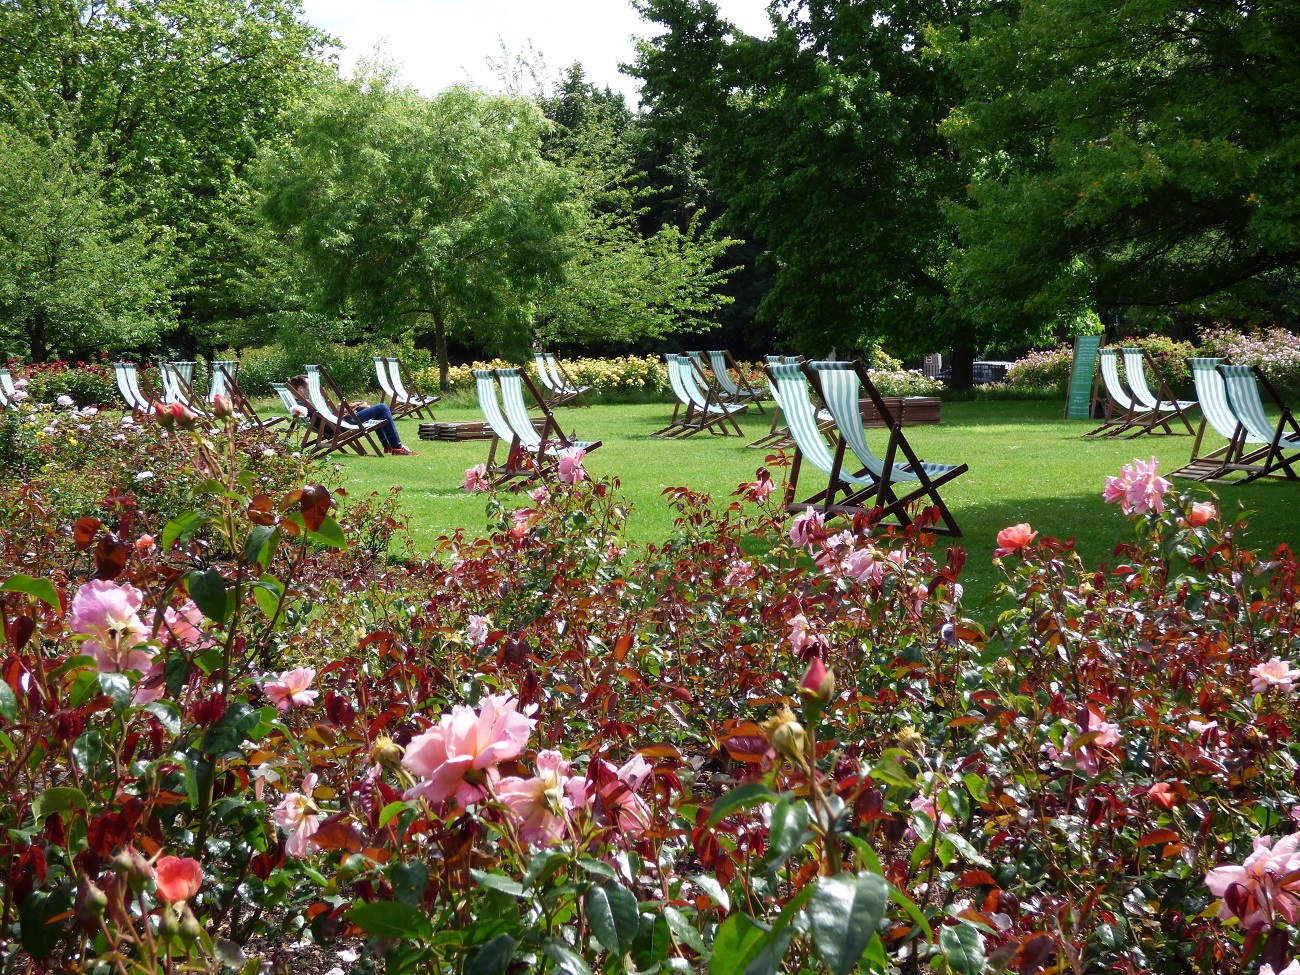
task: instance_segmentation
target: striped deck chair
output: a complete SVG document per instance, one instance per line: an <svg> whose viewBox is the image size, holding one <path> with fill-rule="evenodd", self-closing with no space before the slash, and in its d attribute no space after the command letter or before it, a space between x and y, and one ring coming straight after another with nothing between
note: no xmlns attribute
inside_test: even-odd
<svg viewBox="0 0 1300 975"><path fill-rule="evenodd" d="M16 393L17 389L9 369L0 367L0 412L17 403Z"/></svg>
<svg viewBox="0 0 1300 975"><path fill-rule="evenodd" d="M746 446L751 448L774 449L783 449L795 444L790 429L781 424L784 414L779 396L779 390L769 373L768 378L769 393L775 404L770 431ZM834 419L824 407L820 406L816 411L817 428L825 434L835 427ZM768 365L777 364L799 364L803 360L798 356L789 356L767 355L764 360Z"/></svg>
<svg viewBox="0 0 1300 975"><path fill-rule="evenodd" d="M268 429L281 423L286 418L278 416L261 417L238 383L238 368L239 364L237 360L211 360L208 390L204 401L210 411L218 395L222 395L230 401L238 416L240 430L259 429Z"/></svg>
<svg viewBox="0 0 1300 975"><path fill-rule="evenodd" d="M580 385L573 381L556 355L552 353L543 353L543 360L552 380L553 388L558 394L565 396L565 405L579 401L584 408L591 406L584 394L594 388L589 385Z"/></svg>
<svg viewBox="0 0 1300 975"><path fill-rule="evenodd" d="M286 411L286 418L289 424L287 429L291 436L295 432L301 432L299 446L300 451L307 449L308 441L312 434L311 410L309 404L302 402L286 384L271 382L271 388L279 397Z"/></svg>
<svg viewBox="0 0 1300 975"><path fill-rule="evenodd" d="M722 402L716 384L708 381L700 362L700 354L696 352L678 356L678 374L683 388L692 407L682 438L707 429L711 434L732 435L727 426L728 422L738 437L744 435L735 418L736 414L745 412L748 407L744 404Z"/></svg>
<svg viewBox="0 0 1300 975"><path fill-rule="evenodd" d="M195 361L165 361L158 362L158 374L162 389L162 400L165 405L181 404L198 414L207 413L207 407L198 399L193 389L193 381Z"/></svg>
<svg viewBox="0 0 1300 975"><path fill-rule="evenodd" d="M762 393L748 382L728 350L709 350L707 353L714 378L721 395L722 402L749 403L756 405L760 413L766 412L761 402ZM731 374L733 368L740 382L732 379Z"/></svg>
<svg viewBox="0 0 1300 975"><path fill-rule="evenodd" d="M1116 349L1103 347L1098 352L1098 370L1106 400L1106 406L1102 425L1087 433L1087 437L1098 436L1112 437L1132 427L1142 419L1138 411L1138 405L1121 378L1119 371L1119 357Z"/></svg>
<svg viewBox="0 0 1300 975"><path fill-rule="evenodd" d="M526 374L517 368L500 368L493 371L499 385L506 420L515 437L515 443L531 455L533 464L539 476L546 476L555 466L561 452L575 446L589 452L601 446L602 441L577 441L565 436L550 410L546 407L542 396ZM536 404L541 408L544 418L543 430L539 434L529 414L524 397L525 385Z"/></svg>
<svg viewBox="0 0 1300 975"><path fill-rule="evenodd" d="M1280 472L1293 481L1297 479L1296 465L1300 460L1300 427L1290 410L1258 366L1220 364L1217 369L1224 379L1229 403L1246 434L1267 446L1257 453L1262 462L1254 465L1248 472L1247 481ZM1281 412L1276 427L1270 422L1260 396L1261 385Z"/></svg>
<svg viewBox="0 0 1300 975"><path fill-rule="evenodd" d="M1152 358L1139 348L1123 348L1121 352L1124 360L1127 383L1138 409L1145 414L1141 423L1143 427L1129 437L1135 437L1160 427L1169 435L1175 434L1168 423L1175 417L1181 421L1190 435L1195 433L1188 417L1189 411L1197 405L1196 401L1181 401L1175 399L1173 393ZM1159 386L1159 396L1154 395L1147 384L1146 369L1150 369Z"/></svg>
<svg viewBox="0 0 1300 975"><path fill-rule="evenodd" d="M706 365L703 351L689 351L684 354L690 361L692 367L690 371L695 385L703 390L717 403L722 406L738 405L744 407L740 412L747 410L748 402L740 403L730 396L711 365ZM722 375L726 375L725 368ZM728 375L726 380L731 381Z"/></svg>
<svg viewBox="0 0 1300 975"><path fill-rule="evenodd" d="M503 414L498 395L498 382L494 371L489 369L476 369L472 371L475 381L479 406L485 420L493 435L486 464L487 475L495 487L518 478L526 482L537 476L538 471L529 450L521 441L516 431ZM500 445L505 445L507 453L504 462L497 464L497 452Z"/></svg>
<svg viewBox="0 0 1300 975"><path fill-rule="evenodd" d="M576 398L576 393L567 390L561 381L552 373L545 354L537 350L534 354L534 364L544 400L548 407L552 407L564 405Z"/></svg>
<svg viewBox="0 0 1300 975"><path fill-rule="evenodd" d="M136 412L147 414L150 410L153 401L141 391L137 369L135 364L131 362L114 362L115 379L118 390L130 409Z"/></svg>
<svg viewBox="0 0 1300 975"><path fill-rule="evenodd" d="M396 417L399 410L401 415L413 415L430 421L434 419L432 405L440 401L441 396L423 394L416 384L413 377L398 357L390 356L384 358L387 369L392 399L390 405Z"/></svg>
<svg viewBox="0 0 1300 975"><path fill-rule="evenodd" d="M1258 466L1255 462L1268 451L1258 449L1247 452L1247 446L1267 443L1255 438L1240 424L1228 398L1223 378L1218 371L1219 358L1190 358L1190 363L1202 417L1188 464L1172 472L1170 476L1203 481L1218 480L1235 470L1254 471ZM1207 429L1211 429L1227 441L1224 445L1202 453Z"/></svg>
<svg viewBox="0 0 1300 975"><path fill-rule="evenodd" d="M676 400L673 413L668 424L659 430L654 432L652 436L671 439L685 435L687 428L686 424L693 414L694 407L681 378L681 367L678 354L668 353L665 356L665 368Z"/></svg>
<svg viewBox="0 0 1300 975"><path fill-rule="evenodd" d="M893 415L870 379L865 366L853 361L822 361L803 364L833 416L840 436L864 468L879 481L876 496L878 520L893 517L906 527L912 520L907 507L923 498L938 511L944 527L934 526L930 531L961 537L961 531L939 493L939 488L967 471L969 466L921 462L903 434L901 424ZM864 390L890 431L883 461L873 453L866 439L859 400ZM904 463L894 463L900 452Z"/></svg>
<svg viewBox="0 0 1300 975"><path fill-rule="evenodd" d="M791 513L815 506L825 514L854 514L863 510L862 502L876 494L878 479L864 468L852 473L844 468L845 446L841 439L833 454L824 439L802 366L797 362L773 362L770 356L765 372L777 393L777 400L786 419L795 451L786 485L785 506ZM827 487L803 499L797 497L799 479L805 460L830 477Z"/></svg>
<svg viewBox="0 0 1300 975"><path fill-rule="evenodd" d="M317 364L307 364L305 368L307 383L308 405L313 412L312 421L313 434L308 447L317 458L345 448L350 449L365 457L367 444L377 457L385 455L382 446L377 442L374 430L387 421L383 420L360 421L325 368ZM338 413L324 390L327 384L338 405Z"/></svg>

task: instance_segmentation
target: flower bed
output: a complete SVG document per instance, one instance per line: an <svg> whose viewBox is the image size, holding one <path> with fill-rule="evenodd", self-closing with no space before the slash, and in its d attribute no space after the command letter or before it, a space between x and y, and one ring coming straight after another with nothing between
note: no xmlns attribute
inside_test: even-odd
<svg viewBox="0 0 1300 975"><path fill-rule="evenodd" d="M665 492L678 517L672 537L640 549L626 543L617 486L587 478L578 451L564 457L559 480L520 499L486 494L493 531L485 540L446 537L431 560L384 560L398 515L382 501L345 502L293 463L262 471L263 446L209 431L142 427L135 451L170 450L188 490L126 504L120 495L73 521L41 477L0 487L0 527L12 573L0 588L5 654L0 675L0 806L4 968L161 971L288 965L287 946L307 940L363 969L485 972L523 970L898 971L1224 971L1284 966L1290 957L1296 881L1297 563L1287 549L1263 557L1241 546L1243 524L1221 517L1209 493L1176 495L1151 462L1135 462L1103 486L1135 528L1109 572L1081 564L1070 545L1018 524L999 534L1000 616L987 627L961 607L962 551L936 555L928 510L906 531L826 523L813 511L786 523L770 472L717 501L682 487ZM469 471L466 489L486 488L486 470Z"/></svg>
<svg viewBox="0 0 1300 975"><path fill-rule="evenodd" d="M1203 354L1218 357L1235 364L1259 366L1273 383L1294 388L1300 387L1300 338L1283 328L1275 327L1246 334L1224 328L1205 330L1200 337Z"/></svg>

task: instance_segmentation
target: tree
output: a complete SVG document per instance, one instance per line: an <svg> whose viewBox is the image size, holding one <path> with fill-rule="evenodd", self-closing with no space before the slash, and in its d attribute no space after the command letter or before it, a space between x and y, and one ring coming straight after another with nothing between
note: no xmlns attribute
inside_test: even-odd
<svg viewBox="0 0 1300 975"><path fill-rule="evenodd" d="M106 198L97 160L79 154L70 136L47 132L39 139L0 121L0 343L11 346L21 341L33 362L44 362L52 352L67 354L97 350L118 350L146 343L174 326L169 290L175 258L168 239L138 220L127 219Z"/></svg>
<svg viewBox="0 0 1300 975"><path fill-rule="evenodd" d="M700 143L710 184L726 203L727 227L746 227L765 237L778 268L762 308L779 319L782 330L810 344L860 350L885 338L895 349L918 352L953 346L968 363L979 338L948 288L948 258L957 244L942 201L962 196L969 177L967 164L945 144L936 127L962 93L955 73L930 56L927 27L969 17L969 4L939 0L904 0L868 5L846 0L793 0L772 5L774 35L765 41L746 36L719 18L716 6L706 0L637 0L640 13L668 29L641 47L636 72L644 79L654 124Z"/></svg>
<svg viewBox="0 0 1300 975"><path fill-rule="evenodd" d="M1300 263L1300 113L1295 96L1300 78L1300 6L1291 0L1213 1L1190 6L1170 0L1039 0L993 8L974 20L969 36L939 35L940 49L971 90L942 128L957 147L977 160L970 188L971 205L952 208L964 244L956 280L979 318L1015 321L1044 316L1070 305L1164 305L1208 297Z"/></svg>
<svg viewBox="0 0 1300 975"><path fill-rule="evenodd" d="M665 222L647 232L641 226L656 191L634 167L642 132L620 96L598 90L584 80L581 65L573 65L553 96L543 100L543 109L556 126L545 142L545 153L572 177L579 218L565 238L570 257L562 283L539 299L535 317L537 337L545 341L609 342L622 343L714 328L713 313L733 299L718 290L733 269L718 269L717 262L735 241L716 237L702 210L686 214L681 228Z"/></svg>
<svg viewBox="0 0 1300 975"><path fill-rule="evenodd" d="M256 310L228 303L234 295L227 279L247 275L258 267L231 263L243 250L237 241L213 242L240 219L229 211L246 192L240 183L261 145L283 132L282 111L321 75L327 38L304 21L297 0L6 0L0 11L0 120L27 127L30 104L67 131L78 153L101 161L105 189L132 219L140 218L172 235L180 254L176 290L182 322L202 326L204 316L230 319Z"/></svg>
<svg viewBox="0 0 1300 975"><path fill-rule="evenodd" d="M365 69L354 80L325 82L299 113L293 145L269 155L265 166L266 210L275 229L292 234L315 278L322 308L388 335L433 329L444 389L447 383L449 330L462 331L500 349L516 349L528 343L530 304L539 293L559 281L566 258L562 237L573 221L568 178L539 154L546 122L535 102L454 87L431 99L396 84L389 73Z"/></svg>

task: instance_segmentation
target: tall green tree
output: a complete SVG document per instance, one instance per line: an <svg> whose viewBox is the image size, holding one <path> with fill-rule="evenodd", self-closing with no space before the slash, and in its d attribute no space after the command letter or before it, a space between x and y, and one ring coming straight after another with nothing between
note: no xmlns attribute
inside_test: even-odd
<svg viewBox="0 0 1300 975"><path fill-rule="evenodd" d="M1037 318L1071 304L1162 306L1212 296L1300 263L1300 9L1294 0L1218 0L1190 5L1172 0L1031 0L991 7L973 21L969 34L939 33L934 37L949 64L961 74L970 91L942 127L949 140L975 162L968 205L952 208L963 246L955 279L979 319L1009 321Z"/></svg>
<svg viewBox="0 0 1300 975"><path fill-rule="evenodd" d="M179 252L176 298L183 324L201 329L207 321L244 315L251 310L235 299L248 296L229 286L231 278L257 272L257 260L237 263L248 248L241 238L218 239L239 228L238 204L247 191L240 185L260 146L283 131L281 112L322 74L328 39L304 20L297 0L7 0L0 10L0 120L25 127L33 102L44 116L66 129L78 151L101 159L105 191L122 204L128 217L142 219L172 235Z"/></svg>
<svg viewBox="0 0 1300 975"><path fill-rule="evenodd" d="M733 269L719 267L719 261L735 241L717 237L702 210L685 214L680 222L645 227L651 201L660 193L636 167L644 132L620 96L586 83L580 65L572 66L552 96L542 99L544 111L555 127L545 141L545 154L570 175L575 194L577 220L565 238L570 257L561 283L538 299L535 316L538 339L590 343L626 343L715 328L714 313L733 300L720 289Z"/></svg>
<svg viewBox="0 0 1300 975"><path fill-rule="evenodd" d="M0 347L9 352L21 351L35 362L44 362L53 354L69 355L100 350L114 351L141 345L175 326L168 288L175 259L169 240L139 219L127 219L106 196L97 159L79 153L71 136L48 131L36 136L0 121Z"/></svg>
<svg viewBox="0 0 1300 975"><path fill-rule="evenodd" d="M665 29L641 47L636 72L643 78L653 120L667 131L699 141L710 185L726 203L728 225L748 228L765 238L778 268L762 307L806 345L860 350L884 338L900 352L955 347L968 363L980 338L949 291L948 260L957 242L942 202L964 195L969 166L945 144L936 127L963 93L954 71L930 57L927 29L969 17L970 4L954 0L909 0L864 4L851 0L794 0L773 4L773 37L761 40L744 34L723 20L708 0L637 0L639 12Z"/></svg>
<svg viewBox="0 0 1300 975"><path fill-rule="evenodd" d="M315 278L321 307L372 332L389 335L433 332L444 388L447 383L447 336L455 331L502 350L527 348L533 299L560 280L567 257L563 236L573 223L569 178L540 154L541 140L548 124L535 102L454 87L431 99L397 84L388 72L368 69L352 80L324 82L297 115L293 145L268 155L265 168L266 210L274 227L293 236Z"/></svg>

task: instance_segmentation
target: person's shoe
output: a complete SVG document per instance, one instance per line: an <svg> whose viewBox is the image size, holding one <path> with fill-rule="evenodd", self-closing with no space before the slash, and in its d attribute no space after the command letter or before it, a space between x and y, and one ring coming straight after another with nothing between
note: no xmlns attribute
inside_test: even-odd
<svg viewBox="0 0 1300 975"><path fill-rule="evenodd" d="M418 452L410 449L404 446L399 446L395 447L390 447L386 449L386 452L391 455L404 456L417 456Z"/></svg>

